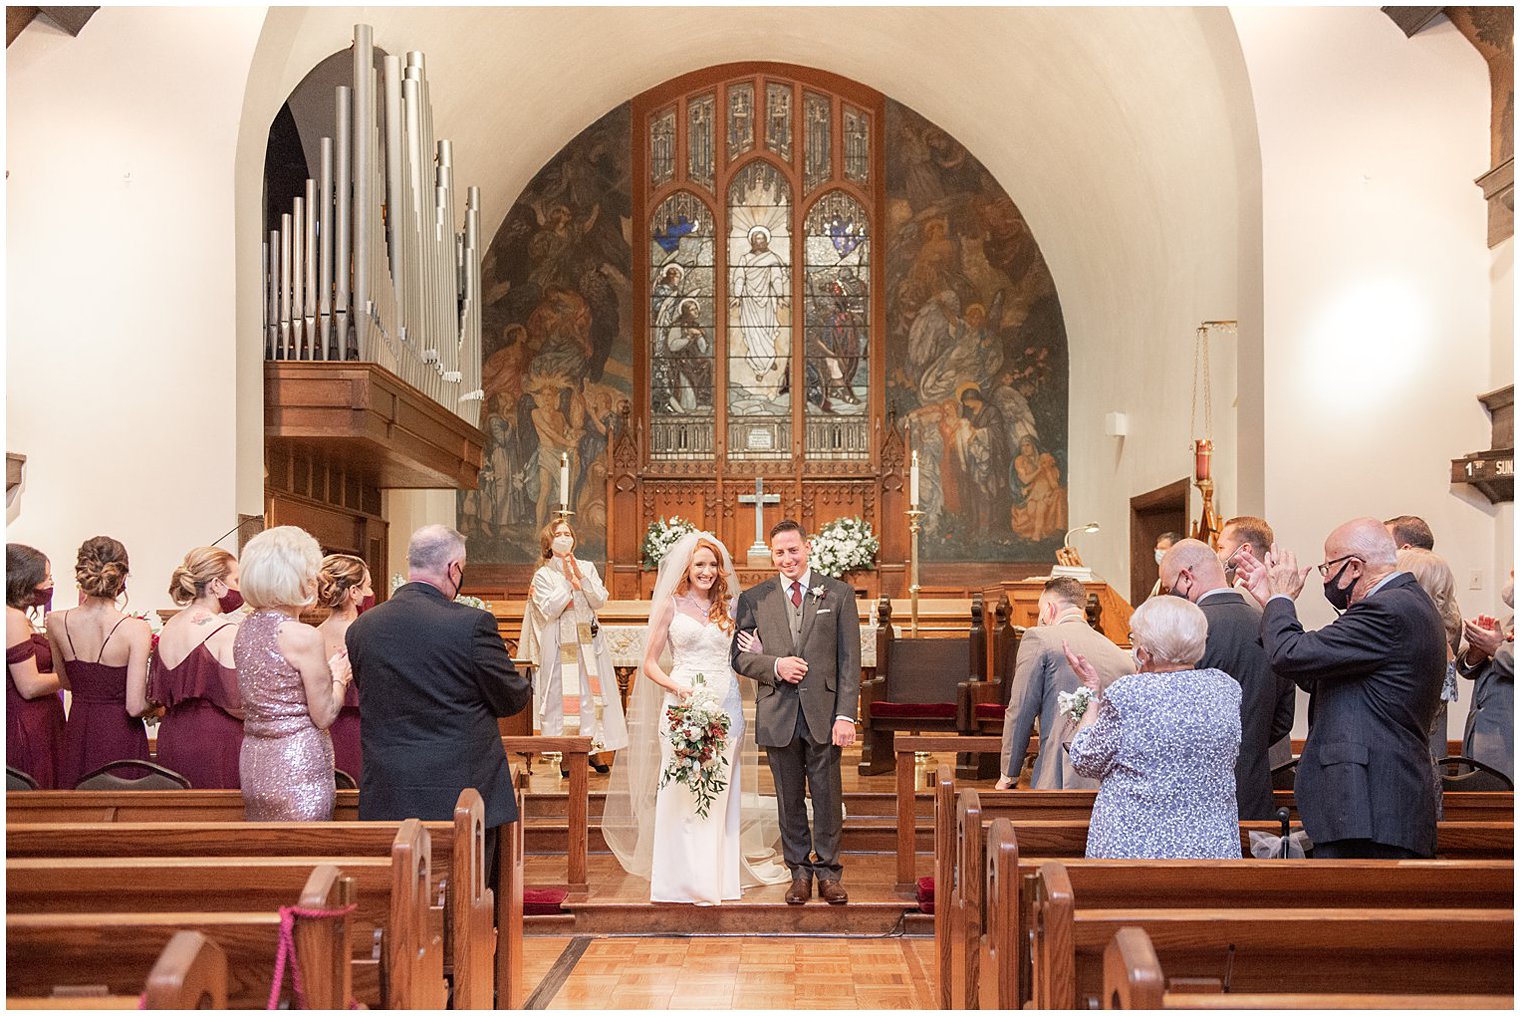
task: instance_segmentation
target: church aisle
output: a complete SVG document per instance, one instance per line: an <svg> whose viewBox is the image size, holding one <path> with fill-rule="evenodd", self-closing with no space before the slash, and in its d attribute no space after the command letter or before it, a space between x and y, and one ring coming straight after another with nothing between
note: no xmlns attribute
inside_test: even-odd
<svg viewBox="0 0 1520 1016"><path fill-rule="evenodd" d="M527 939L526 957L531 1009L925 1009L935 1007L930 975L934 941L922 938L736 937L544 937Z"/></svg>

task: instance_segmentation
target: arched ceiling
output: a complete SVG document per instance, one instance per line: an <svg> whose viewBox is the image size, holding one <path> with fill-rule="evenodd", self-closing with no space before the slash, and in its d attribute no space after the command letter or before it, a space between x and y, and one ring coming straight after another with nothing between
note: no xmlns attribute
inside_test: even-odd
<svg viewBox="0 0 1520 1016"><path fill-rule="evenodd" d="M915 108L964 142L1011 193L1039 237L1059 282L1115 258L1171 259L1163 235L1184 232L1187 218L1233 219L1237 158L1254 154L1254 118L1233 25L1225 9L937 8L270 8L250 77L250 100L268 111L243 127L258 131L311 68L346 42L356 21L374 25L376 45L394 53L420 48L427 55L436 130L454 141L456 180L481 187L488 236L527 181L564 143L614 105L671 77L710 65L739 60L773 60L805 64L849 76ZM1149 288L1137 277L1130 286L1116 273L1123 297L1141 298ZM1235 132L1250 127L1245 154Z"/></svg>
<svg viewBox="0 0 1520 1016"><path fill-rule="evenodd" d="M237 165L240 348L247 347L246 396L256 398L259 307L257 222L265 133L280 105L312 67L349 41L355 22L371 23L378 48L426 52L436 132L453 141L456 182L481 187L486 235L490 236L532 175L568 141L611 108L670 78L715 64L753 60L801 64L852 78L906 104L948 131L976 155L1016 202L1040 244L1060 293L1072 357L1071 442L1072 518L1098 512L1116 524L1114 491L1140 492L1175 479L1187 441L1193 327L1201 320L1238 318L1242 325L1223 380L1233 388L1238 355L1240 434L1230 413L1214 436L1228 475L1219 476L1221 492L1232 504L1237 460L1242 491L1255 490L1260 478L1260 159L1250 87L1233 19L1225 8L867 8L773 7L681 8L270 8L250 71ZM1104 442L1103 413L1152 406L1125 446ZM1121 561L1122 526L1100 538Z"/></svg>

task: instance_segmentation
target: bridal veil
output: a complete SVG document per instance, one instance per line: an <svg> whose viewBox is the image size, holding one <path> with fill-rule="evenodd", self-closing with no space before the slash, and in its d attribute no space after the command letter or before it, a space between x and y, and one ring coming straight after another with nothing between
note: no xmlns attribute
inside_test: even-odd
<svg viewBox="0 0 1520 1016"><path fill-rule="evenodd" d="M616 752L601 823L605 841L625 870L644 879L650 878L654 843L655 802L660 776L660 731L663 689L639 670L633 677L627 713L628 747ZM754 733L754 682L736 675L746 721L738 755L741 802L741 882L745 887L788 882L791 876L779 855L780 834L775 798L759 794L760 761ZM731 557L721 541L706 531L685 534L661 560L650 610L651 621L674 609L674 591L688 569L698 541L704 539L719 548L721 573L736 598L739 592ZM669 671L667 646L660 662Z"/></svg>

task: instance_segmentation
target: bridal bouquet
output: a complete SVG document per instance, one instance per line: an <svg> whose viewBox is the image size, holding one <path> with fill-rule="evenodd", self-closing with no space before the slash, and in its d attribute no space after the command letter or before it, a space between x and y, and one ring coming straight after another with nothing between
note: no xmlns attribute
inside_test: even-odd
<svg viewBox="0 0 1520 1016"><path fill-rule="evenodd" d="M1073 723L1080 721L1089 706L1094 700L1094 695L1090 689L1084 686L1079 688L1074 692L1060 692L1057 697L1059 711L1070 718Z"/></svg>
<svg viewBox="0 0 1520 1016"><path fill-rule="evenodd" d="M724 772L728 764L723 749L730 725L730 717L700 674L693 680L694 690L685 702L666 707L666 735L674 753L663 769L659 785L661 789L672 781L686 784L695 798L697 815L705 819L716 795L727 787L728 779Z"/></svg>

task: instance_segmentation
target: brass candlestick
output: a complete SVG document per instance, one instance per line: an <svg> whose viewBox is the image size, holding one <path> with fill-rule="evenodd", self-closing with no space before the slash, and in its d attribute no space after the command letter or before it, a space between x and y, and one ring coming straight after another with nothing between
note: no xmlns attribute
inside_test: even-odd
<svg viewBox="0 0 1520 1016"><path fill-rule="evenodd" d="M569 509L567 505L561 504L558 508L554 509L555 522L568 522L572 516L576 514L573 510Z"/></svg>
<svg viewBox="0 0 1520 1016"><path fill-rule="evenodd" d="M916 638L919 633L919 595L920 591L919 538L922 517L925 513L914 506L907 511L910 529L911 549L910 588L911 633Z"/></svg>

